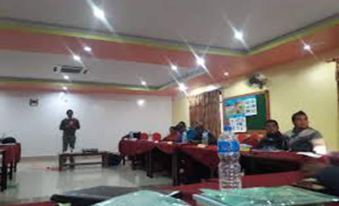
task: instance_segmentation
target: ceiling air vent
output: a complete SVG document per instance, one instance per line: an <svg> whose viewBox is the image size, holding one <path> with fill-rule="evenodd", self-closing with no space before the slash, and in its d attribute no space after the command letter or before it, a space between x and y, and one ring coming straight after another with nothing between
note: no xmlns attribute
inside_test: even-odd
<svg viewBox="0 0 339 206"><path fill-rule="evenodd" d="M62 65L56 65L58 66L54 66L53 69L54 72L68 74L85 74L89 71L88 70L81 66Z"/></svg>

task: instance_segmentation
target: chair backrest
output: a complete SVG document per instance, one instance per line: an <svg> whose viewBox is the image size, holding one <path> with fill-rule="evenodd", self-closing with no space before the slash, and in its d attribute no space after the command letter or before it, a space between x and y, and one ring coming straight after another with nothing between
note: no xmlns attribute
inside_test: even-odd
<svg viewBox="0 0 339 206"><path fill-rule="evenodd" d="M140 135L140 140L147 140L148 138L148 134L147 133L143 133L143 131Z"/></svg>
<svg viewBox="0 0 339 206"><path fill-rule="evenodd" d="M16 139L13 137L6 137L2 139L1 143L4 144L9 144L16 143Z"/></svg>
<svg viewBox="0 0 339 206"><path fill-rule="evenodd" d="M242 143L247 139L247 135L245 134L238 134L237 137L239 142Z"/></svg>
<svg viewBox="0 0 339 206"><path fill-rule="evenodd" d="M161 141L161 134L156 132L157 133L153 133L152 137L153 141Z"/></svg>

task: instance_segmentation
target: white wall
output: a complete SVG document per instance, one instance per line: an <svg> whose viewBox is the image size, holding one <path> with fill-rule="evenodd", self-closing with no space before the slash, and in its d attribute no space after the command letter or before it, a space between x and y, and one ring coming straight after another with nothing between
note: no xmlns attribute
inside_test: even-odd
<svg viewBox="0 0 339 206"><path fill-rule="evenodd" d="M65 111L70 108L75 111L75 117L79 119L82 128L77 133L77 139L76 148L98 148L103 150L118 151L118 142L122 136L132 130L151 132L158 131L163 134L166 134L171 123L172 108L171 97L118 95L72 94L63 95L57 92L26 92L0 91L0 135L4 134L14 136L22 145L23 156L56 155L61 149L61 139L62 133L58 129L60 122L65 116ZM29 107L29 98L39 98L39 106L35 107ZM140 98L145 99L147 103L142 107L138 106L136 102Z"/></svg>

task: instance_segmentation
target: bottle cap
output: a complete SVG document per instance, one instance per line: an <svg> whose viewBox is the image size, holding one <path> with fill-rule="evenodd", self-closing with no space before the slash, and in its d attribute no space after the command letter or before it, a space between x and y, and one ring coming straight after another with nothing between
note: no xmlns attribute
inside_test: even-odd
<svg viewBox="0 0 339 206"><path fill-rule="evenodd" d="M224 125L224 131L228 131L231 132L232 131L232 127L229 125Z"/></svg>

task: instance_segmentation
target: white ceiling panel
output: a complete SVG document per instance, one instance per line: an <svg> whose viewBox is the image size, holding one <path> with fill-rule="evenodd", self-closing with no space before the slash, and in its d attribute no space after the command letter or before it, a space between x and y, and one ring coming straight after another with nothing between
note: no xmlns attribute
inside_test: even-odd
<svg viewBox="0 0 339 206"><path fill-rule="evenodd" d="M102 83L111 83L131 85L140 85L141 79L146 81L151 86L157 86L165 84L171 81L170 68L162 65L148 64L132 62L86 58L88 59L82 59L85 67L89 69L89 73L85 74L81 74L69 75L73 81L80 81ZM59 73L52 72L55 65L67 65L80 66L83 65L73 60L72 56L49 54L22 52L0 50L0 77L7 77L40 79L63 80L63 76Z"/></svg>
<svg viewBox="0 0 339 206"><path fill-rule="evenodd" d="M244 31L246 43L252 47L303 27L334 15L338 15L339 7L339 0L108 0L104 1L94 1L104 9L109 23L116 32L145 37L181 41L185 40L192 43L239 49L245 49L242 44L233 40L233 34L230 23L238 29ZM107 27L98 20L94 18L88 1L81 0L4 0L0 2L0 16L24 20L35 21L66 26L86 28L90 30L107 30Z"/></svg>

